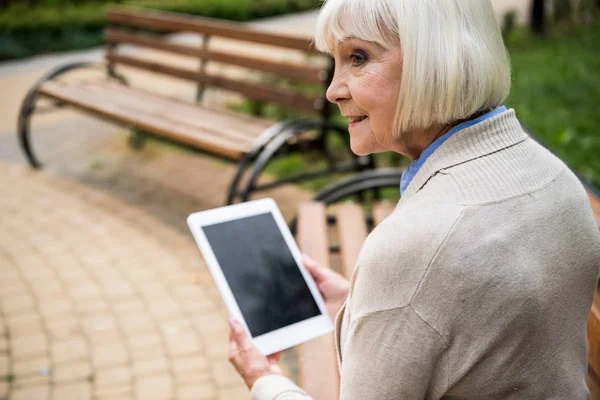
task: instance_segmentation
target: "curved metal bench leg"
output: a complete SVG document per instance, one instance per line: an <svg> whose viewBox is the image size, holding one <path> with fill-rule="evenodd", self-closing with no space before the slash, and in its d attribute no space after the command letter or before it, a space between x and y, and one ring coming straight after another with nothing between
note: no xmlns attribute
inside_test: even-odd
<svg viewBox="0 0 600 400"><path fill-rule="evenodd" d="M275 124L263 132L255 141L252 148L238 163L235 175L229 188L226 203L228 205L232 204L237 198L241 198L239 191L239 186L241 182L242 178L252 162L253 162L261 151L275 138L279 135L290 129L308 124L313 124L313 121L305 120L297 120L293 121L286 121Z"/></svg>
<svg viewBox="0 0 600 400"><path fill-rule="evenodd" d="M18 119L18 135L21 146L27 157L29 164L36 169L42 166L34 154L31 144L30 124L32 116L35 110L35 106L39 96L39 89L45 82L53 80L64 74L76 69L90 68L95 69L104 69L105 67L100 64L85 62L76 62L60 66L52 70L37 81L27 94L22 104ZM115 73L108 76L121 82L122 84L127 85L127 80L121 75Z"/></svg>
<svg viewBox="0 0 600 400"><path fill-rule="evenodd" d="M24 100L21 107L18 119L18 129L19 141L22 148L31 167L38 169L41 168L41 164L36 157L31 146L30 131L30 121L35 109L35 104L38 98L38 94L37 87L34 87L27 95Z"/></svg>

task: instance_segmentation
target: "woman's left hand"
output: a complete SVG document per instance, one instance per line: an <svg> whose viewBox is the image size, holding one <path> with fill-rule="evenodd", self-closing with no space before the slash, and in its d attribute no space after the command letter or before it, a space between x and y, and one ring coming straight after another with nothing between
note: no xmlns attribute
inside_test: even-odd
<svg viewBox="0 0 600 400"><path fill-rule="evenodd" d="M284 375L278 364L282 354L281 352L266 356L254 345L241 323L231 317L229 320L230 328L230 342L228 358L245 382L250 390L254 383L263 376L272 375Z"/></svg>

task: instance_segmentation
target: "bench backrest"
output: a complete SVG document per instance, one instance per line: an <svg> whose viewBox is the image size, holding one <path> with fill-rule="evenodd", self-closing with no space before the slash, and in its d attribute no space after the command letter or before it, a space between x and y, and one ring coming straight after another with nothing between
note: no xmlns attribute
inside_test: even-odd
<svg viewBox="0 0 600 400"><path fill-rule="evenodd" d="M113 6L107 13L108 28L105 33L105 40L109 46L106 56L110 71L118 64L163 74L197 83L201 94L205 86L211 86L239 93L250 99L271 103L308 113L316 113L326 118L329 114L329 106L324 96L325 88L329 81L331 68L327 58L318 55L311 43L311 38L277 32L273 33L251 27L245 24L175 13L163 12ZM133 52L119 52L119 45L131 45L168 53L188 57L200 62L194 70L165 62L170 57L165 57L158 62ZM241 75L255 77L252 81L207 72L207 61L223 65L240 67L249 72ZM163 33L189 32L202 35L203 41L201 46L175 43ZM214 38L226 39L234 47L229 52L212 45ZM319 94L307 94L306 84L317 84ZM285 53L285 61L272 55ZM258 71L261 77L265 74L270 75L263 79L256 76ZM248 48L255 49L249 54ZM294 57L295 63L288 60Z"/></svg>
<svg viewBox="0 0 600 400"><path fill-rule="evenodd" d="M370 229L381 222L393 211L395 204L390 202L376 203L373 207L372 216L366 216L363 207L355 203L345 203L326 209L325 204L315 202L302 205L298 211L297 232L297 240L301 250L323 266L333 267L338 270L349 280L361 247ZM334 346L333 335L326 335L300 345L298 349L299 383L315 400L330 400L339 399L339 374Z"/></svg>
<svg viewBox="0 0 600 400"><path fill-rule="evenodd" d="M588 358L589 364L587 380L592 396L592 400L600 400L600 289L597 289L587 323L588 351ZM590 189L588 193L593 211L600 230L600 197Z"/></svg>

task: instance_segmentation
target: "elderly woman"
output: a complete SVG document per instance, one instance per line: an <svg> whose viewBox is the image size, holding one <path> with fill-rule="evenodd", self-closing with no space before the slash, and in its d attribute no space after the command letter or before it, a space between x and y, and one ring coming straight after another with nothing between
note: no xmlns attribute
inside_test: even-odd
<svg viewBox="0 0 600 400"><path fill-rule="evenodd" d="M403 195L396 209L365 241L350 283L338 275L307 260L306 265L319 286L333 318L337 313L335 334L341 378L341 399L367 400L406 399L586 399L590 396L585 380L587 365L586 322L599 272L600 258L600 235L583 188L574 174L559 160L524 133L513 111L503 107L511 82L509 59L489 0L327 0L323 7L316 32L316 46L334 55L336 70L327 95L348 119L352 150L358 156L391 150L414 159L399 183ZM254 400L304 400L310 396L281 375L276 356L265 357L253 346L240 324L232 320L230 360L249 386Z"/></svg>

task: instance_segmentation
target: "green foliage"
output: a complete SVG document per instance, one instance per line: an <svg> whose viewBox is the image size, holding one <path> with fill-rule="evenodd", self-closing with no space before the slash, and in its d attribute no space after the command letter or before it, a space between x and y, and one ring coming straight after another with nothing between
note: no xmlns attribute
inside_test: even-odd
<svg viewBox="0 0 600 400"><path fill-rule="evenodd" d="M36 6L30 6L25 2L16 2L5 9L0 9L0 60L18 58L48 52L78 49L102 44L102 31L105 25L105 11L112 5L117 3L122 5L156 9L239 21L243 21L314 8L319 4L319 0L128 0L96 1L38 0Z"/></svg>
<svg viewBox="0 0 600 400"><path fill-rule="evenodd" d="M513 86L507 105L514 108L522 122L539 135L543 142L575 169L600 188L600 25L595 25L562 32L555 31L551 36L544 38L531 37L521 31L507 40L513 67Z"/></svg>
<svg viewBox="0 0 600 400"><path fill-rule="evenodd" d="M506 40L511 56L513 71L513 87L506 105L515 109L520 120L541 138L543 143L596 186L600 188L600 24L589 26L583 25L576 29L565 30L555 29L549 37L541 38L530 35L525 29L516 29L509 33ZM300 157L281 159L269 166L268 171L278 177L286 176L290 170L304 170L314 165L316 161ZM406 166L410 160L392 153L377 154L377 161L380 166ZM302 185L307 189L317 190L340 177ZM333 119L342 126L348 122L337 114ZM342 144L334 147L339 150Z"/></svg>

